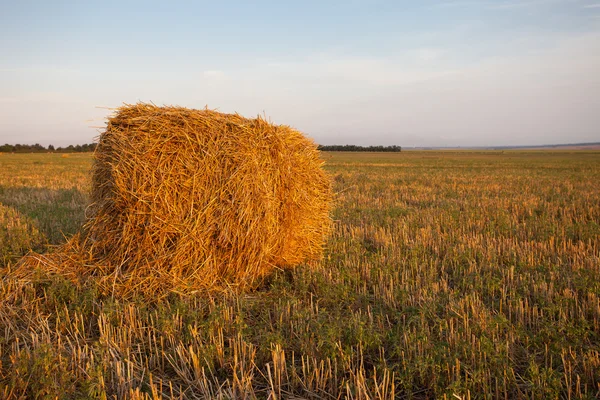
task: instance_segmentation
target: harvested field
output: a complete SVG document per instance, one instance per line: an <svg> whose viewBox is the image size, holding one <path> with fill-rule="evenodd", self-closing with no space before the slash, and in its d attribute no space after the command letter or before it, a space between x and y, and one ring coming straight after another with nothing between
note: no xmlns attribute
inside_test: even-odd
<svg viewBox="0 0 600 400"><path fill-rule="evenodd" d="M102 292L93 279L76 284L57 275L29 277L25 282L6 277L27 245L43 235L50 245L59 245L78 231L91 193L91 158L82 154L63 159L58 155L6 155L0 159L0 199L6 219L19 219L12 225L32 234L21 247L15 246L0 271L0 398L181 398L185 399L234 398L351 398L355 399L430 398L600 398L600 152L462 152L405 152L398 154L324 154L325 168L333 177L336 205L333 212L334 230L326 245L324 258L313 267L274 271L257 289L241 294L218 292L210 296L173 294L153 303L140 298L125 299Z"/></svg>

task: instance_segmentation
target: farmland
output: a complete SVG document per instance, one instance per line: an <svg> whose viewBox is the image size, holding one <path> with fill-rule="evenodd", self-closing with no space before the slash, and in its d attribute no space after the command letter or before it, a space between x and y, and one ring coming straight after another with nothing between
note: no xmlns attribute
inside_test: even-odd
<svg viewBox="0 0 600 400"><path fill-rule="evenodd" d="M187 296L173 295L156 303L101 295L91 281L76 285L57 276L25 280L10 275L17 260L30 249L45 253L77 232L84 220L90 186L90 154L0 154L0 398L310 398L589 398L600 398L600 151L486 151L476 152L322 153L335 188L334 230L322 262L314 268L276 272L251 292Z"/></svg>

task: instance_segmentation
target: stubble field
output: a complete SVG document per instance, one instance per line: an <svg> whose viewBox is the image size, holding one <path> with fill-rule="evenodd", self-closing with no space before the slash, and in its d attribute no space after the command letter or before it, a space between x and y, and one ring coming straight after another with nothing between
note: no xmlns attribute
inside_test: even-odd
<svg viewBox="0 0 600 400"><path fill-rule="evenodd" d="M311 399L472 398L600 398L600 152L408 152L389 154L355 153L323 153L337 193L334 215L335 228L322 263L312 270L304 268L274 273L256 291L182 297L175 294L154 304L142 298L126 301L100 295L90 281L77 286L57 276L24 281L9 276L18 258L31 249L45 253L77 231L84 220L90 183L91 155L81 154L63 158L59 154L0 155L0 398L14 399L131 398L307 398Z"/></svg>

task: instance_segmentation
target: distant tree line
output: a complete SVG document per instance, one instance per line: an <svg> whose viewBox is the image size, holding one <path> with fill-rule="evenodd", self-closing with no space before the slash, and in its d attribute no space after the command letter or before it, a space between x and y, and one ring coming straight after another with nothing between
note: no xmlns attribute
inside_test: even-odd
<svg viewBox="0 0 600 400"><path fill-rule="evenodd" d="M391 145L393 146L368 146L346 145L319 145L318 149L322 151L334 151L357 152L401 152L401 146Z"/></svg>
<svg viewBox="0 0 600 400"><path fill-rule="evenodd" d="M48 152L65 153L72 153L93 152L95 149L97 144L95 143L79 145L70 145L66 147L59 147L55 148L51 143L47 148L37 143L33 145L17 144L13 145L7 144L0 146L0 152L7 153L44 153ZM393 146L369 146L347 145L319 145L317 149L324 151L366 152L401 152L401 146L391 145Z"/></svg>
<svg viewBox="0 0 600 400"><path fill-rule="evenodd" d="M95 143L79 145L70 145L66 147L59 147L55 148L51 143L47 148L37 143L33 145L18 144L14 145L6 144L0 146L0 152L7 153L45 153L49 152L64 153L72 153L93 152L96 147Z"/></svg>

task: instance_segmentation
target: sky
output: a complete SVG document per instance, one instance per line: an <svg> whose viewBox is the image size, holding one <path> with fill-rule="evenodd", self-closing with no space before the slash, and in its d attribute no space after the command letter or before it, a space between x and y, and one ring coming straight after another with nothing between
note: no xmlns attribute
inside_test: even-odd
<svg viewBox="0 0 600 400"><path fill-rule="evenodd" d="M600 141L600 0L402 0L207 1L27 1L0 0L0 143L58 145L90 143L96 140L113 108L138 102L215 109L248 117L264 116L274 123L290 125L323 144L447 146L533 145Z"/></svg>

